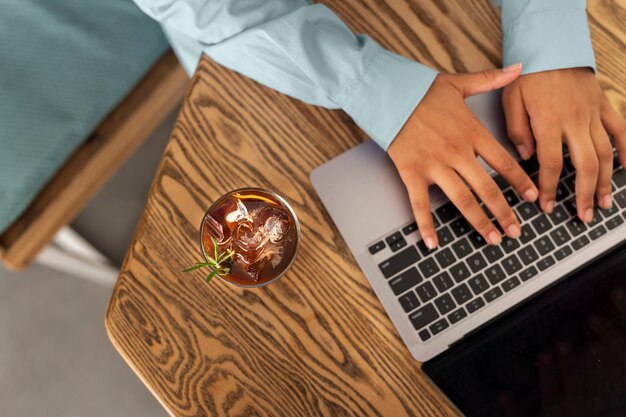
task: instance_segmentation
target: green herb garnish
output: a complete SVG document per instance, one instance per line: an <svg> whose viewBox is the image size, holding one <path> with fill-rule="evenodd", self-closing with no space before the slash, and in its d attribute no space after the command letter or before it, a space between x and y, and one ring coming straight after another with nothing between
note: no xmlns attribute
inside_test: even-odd
<svg viewBox="0 0 626 417"><path fill-rule="evenodd" d="M214 247L214 257L210 257L205 251L207 262L197 262L194 266L181 271L184 272L189 272L197 270L201 268L208 267L212 269L206 279L206 282L210 282L213 277L218 274L225 275L230 272L230 267L234 256L235 250L229 249L225 252L219 253L218 244L215 238L211 237Z"/></svg>

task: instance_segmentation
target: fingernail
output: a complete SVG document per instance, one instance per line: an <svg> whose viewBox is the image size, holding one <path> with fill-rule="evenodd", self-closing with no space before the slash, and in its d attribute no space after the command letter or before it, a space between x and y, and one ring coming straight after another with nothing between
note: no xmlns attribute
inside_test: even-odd
<svg viewBox="0 0 626 417"><path fill-rule="evenodd" d="M523 193L523 196L526 201L531 202L531 203L536 201L538 197L538 193L534 188L530 188Z"/></svg>
<svg viewBox="0 0 626 417"><path fill-rule="evenodd" d="M490 244L494 245L498 245L501 243L502 239L501 235L497 232L495 231L491 231L488 235L488 239Z"/></svg>
<svg viewBox="0 0 626 417"><path fill-rule="evenodd" d="M522 159L526 160L530 158L530 153L528 149L525 145L518 145L517 148L517 150Z"/></svg>
<svg viewBox="0 0 626 417"><path fill-rule="evenodd" d="M604 209L610 209L612 206L612 199L610 195L607 195L603 197L601 204Z"/></svg>
<svg viewBox="0 0 626 417"><path fill-rule="evenodd" d="M502 69L503 72L513 72L521 68L521 63L516 63L503 68Z"/></svg>
<svg viewBox="0 0 626 417"><path fill-rule="evenodd" d="M425 244L427 248L431 250L436 249L437 246L433 238L428 237L426 238L425 239Z"/></svg>
<svg viewBox="0 0 626 417"><path fill-rule="evenodd" d="M592 221L593 217L593 209L587 209L584 214L584 222L588 223Z"/></svg>
<svg viewBox="0 0 626 417"><path fill-rule="evenodd" d="M512 238L518 238L521 234L520 227L514 224L512 225L510 225L507 229L507 234Z"/></svg>
<svg viewBox="0 0 626 417"><path fill-rule="evenodd" d="M548 213L552 213L552 212L554 208L555 203L552 199L551 201L548 201L545 205L545 211Z"/></svg>

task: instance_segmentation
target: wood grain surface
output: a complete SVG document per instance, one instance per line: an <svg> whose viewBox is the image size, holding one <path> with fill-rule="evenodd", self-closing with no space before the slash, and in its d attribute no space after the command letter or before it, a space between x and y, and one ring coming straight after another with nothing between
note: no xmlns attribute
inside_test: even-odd
<svg viewBox="0 0 626 417"><path fill-rule="evenodd" d="M457 413L426 379L398 335L313 190L308 177L313 168L359 143L365 137L344 113L304 105L219 66L205 58L200 63L153 184L146 208L113 294L105 322L113 344L166 409L174 416L451 416ZM243 186L259 186L277 191L290 201L302 222L302 245L298 260L284 278L262 289L245 290L217 281L205 285L202 274L186 275L178 272L198 259L197 229L204 211L222 193ZM446 71L475 71L500 65L501 36L498 13L488 0L345 0L326 3L357 32L368 33L388 48ZM590 19L601 79L613 103L626 115L626 1L590 1Z"/></svg>

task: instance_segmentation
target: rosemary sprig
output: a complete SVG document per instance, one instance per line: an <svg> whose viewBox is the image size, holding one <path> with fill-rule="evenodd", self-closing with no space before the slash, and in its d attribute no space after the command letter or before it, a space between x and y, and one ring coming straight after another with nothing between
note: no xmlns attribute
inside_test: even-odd
<svg viewBox="0 0 626 417"><path fill-rule="evenodd" d="M225 275L230 272L230 266L235 253L234 250L230 249L220 253L216 239L211 237L214 247L214 258L205 253L208 262L198 262L193 266L182 271L183 272L189 272L197 270L201 268L207 267L211 268L211 271L207 277L205 282L210 282L213 277L218 274Z"/></svg>

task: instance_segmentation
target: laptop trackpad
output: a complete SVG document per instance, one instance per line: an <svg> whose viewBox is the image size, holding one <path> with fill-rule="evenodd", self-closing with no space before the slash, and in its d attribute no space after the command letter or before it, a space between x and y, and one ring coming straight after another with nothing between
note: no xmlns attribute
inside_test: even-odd
<svg viewBox="0 0 626 417"><path fill-rule="evenodd" d="M424 364L422 368L465 415L485 417L500 416L626 416L626 245L622 244L620 248L580 271L471 336L438 357Z"/></svg>

